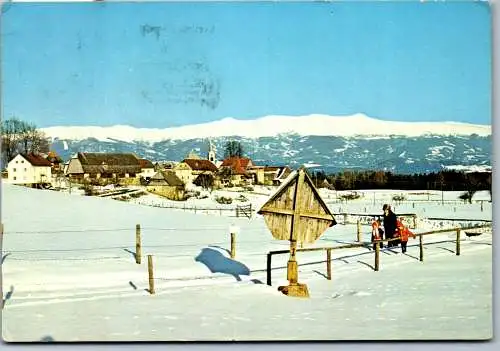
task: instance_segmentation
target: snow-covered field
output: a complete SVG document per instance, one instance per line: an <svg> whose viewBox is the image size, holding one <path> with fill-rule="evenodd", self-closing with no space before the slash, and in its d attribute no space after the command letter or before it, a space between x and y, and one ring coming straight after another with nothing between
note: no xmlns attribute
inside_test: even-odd
<svg viewBox="0 0 500 351"><path fill-rule="evenodd" d="M2 258L4 307L2 315L2 331L5 341L40 341L239 340L350 340L403 339L486 339L492 337L492 230L475 237L462 236L461 255L455 256L454 232L425 236L424 262L419 262L418 240L410 239L407 255L400 254L398 249L381 251L380 271L373 272L374 253L367 248L333 250L333 280L326 280L326 254L322 252L298 252L299 281L309 286L310 299L288 298L277 291L277 287L286 283L286 255L273 255L272 286L266 286L266 254L272 250L288 249L288 242L274 240L261 217L235 218L231 211L192 211L151 207L147 201L171 202L149 195L128 202L43 190L36 190L5 184L2 188L2 222L4 226ZM416 213L419 219L416 232L470 225L466 218L492 220L491 202L467 204L456 202L437 203L429 200L441 200L442 192L404 192L409 200L396 206L396 213ZM381 213L381 206L400 191L364 191L361 199L345 203L338 202L334 192L321 190L322 195L333 212L366 213ZM341 217L337 219L339 224L327 230L313 246L336 246L356 241L355 216L352 223L344 225ZM244 195L258 209L273 190L262 187ZM135 263L135 224L141 224L143 260L140 265ZM147 255L153 255L156 295L148 294ZM229 259L230 225L238 226L235 260ZM214 194L203 200L189 199L188 204L210 207L217 205L213 199ZM444 200L457 200L458 192L444 192ZM369 240L369 225L362 225L363 239ZM489 193L477 193L475 200L489 200ZM217 194L236 197L242 194L226 190ZM429 220L428 217L461 219L461 221Z"/></svg>

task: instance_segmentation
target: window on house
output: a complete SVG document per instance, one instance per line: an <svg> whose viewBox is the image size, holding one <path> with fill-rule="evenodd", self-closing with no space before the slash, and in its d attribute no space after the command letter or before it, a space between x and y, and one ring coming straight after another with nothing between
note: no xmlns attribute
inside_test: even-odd
<svg viewBox="0 0 500 351"><path fill-rule="evenodd" d="M24 168L25 173L27 170L27 168Z"/></svg>
<svg viewBox="0 0 500 351"><path fill-rule="evenodd" d="M24 163L24 160L21 160L21 163Z"/></svg>
<svg viewBox="0 0 500 351"><path fill-rule="evenodd" d="M14 163L18 164L18 161L17 161Z"/></svg>
<svg viewBox="0 0 500 351"><path fill-rule="evenodd" d="M16 168L13 168L13 172L16 172ZM16 163L17 163L17 162L16 161Z"/></svg>
<svg viewBox="0 0 500 351"><path fill-rule="evenodd" d="M13 180L16 180L16 177L14 175Z"/></svg>

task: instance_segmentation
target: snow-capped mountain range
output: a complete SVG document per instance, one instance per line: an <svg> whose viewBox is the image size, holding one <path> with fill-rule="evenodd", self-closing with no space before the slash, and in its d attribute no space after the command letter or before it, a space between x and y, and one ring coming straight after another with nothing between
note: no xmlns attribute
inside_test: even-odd
<svg viewBox="0 0 500 351"><path fill-rule="evenodd" d="M339 171L346 168L365 169L384 169L396 172L431 172L447 167L465 168L478 166L482 168L491 164L491 126L451 122L398 122L375 119L362 114L347 116L331 116L314 114L306 116L268 116L253 120L241 120L229 118L207 123L162 129L135 128L130 126L90 127L50 127L42 129L52 141L53 147L65 160L78 151L97 152L134 152L153 161L172 160L181 161L192 149L204 157L208 147L208 137L216 145L219 159L223 158L224 144L229 140L240 140L247 154L257 164L286 164L293 167L304 164L327 171Z"/></svg>
<svg viewBox="0 0 500 351"><path fill-rule="evenodd" d="M412 137L432 134L439 135L466 135L477 134L482 136L491 135L491 126L470 124L454 122L401 122L387 121L371 118L363 114L357 114L349 116L332 116L315 114L306 116L268 116L252 120L240 120L232 118L225 118L221 120L200 124L161 129L136 128L129 126L119 125L107 127L53 127L43 128L46 134L54 138L73 140L81 140L91 137L101 141L116 140L131 142L136 141L157 142L169 139L183 140L212 137L237 136L249 138L254 138L276 136L282 134L297 134L301 136L341 136L345 137L364 136L380 136L399 135Z"/></svg>

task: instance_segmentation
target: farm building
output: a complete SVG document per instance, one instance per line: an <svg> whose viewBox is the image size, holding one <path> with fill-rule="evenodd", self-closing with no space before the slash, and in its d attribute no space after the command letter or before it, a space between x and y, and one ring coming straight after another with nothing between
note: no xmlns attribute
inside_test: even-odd
<svg viewBox="0 0 500 351"><path fill-rule="evenodd" d="M8 172L8 181L13 184L34 185L32 186L46 184L50 183L52 175L51 169L52 165L48 160L37 154L30 153L26 154L21 153L14 157L8 164L7 170Z"/></svg>
<svg viewBox="0 0 500 351"><path fill-rule="evenodd" d="M144 173L152 174L151 170L152 168L154 173L154 166L148 161L139 159L137 156L131 153L86 153L80 152L70 160L67 170L67 174L72 178L79 180L88 179L117 180L124 183L133 183L141 177Z"/></svg>
<svg viewBox="0 0 500 351"><path fill-rule="evenodd" d="M185 184L190 184L194 181L195 177L192 172L191 168L188 163L183 162L179 162L181 163L176 164L172 169L176 176Z"/></svg>
<svg viewBox="0 0 500 351"><path fill-rule="evenodd" d="M181 179L179 179L173 171L159 171L151 178L146 188L149 192L157 194L165 197L171 200L184 200L185 194L185 188L184 184Z"/></svg>
<svg viewBox="0 0 500 351"><path fill-rule="evenodd" d="M247 173L252 176L253 180L253 183L258 184L264 184L265 182L265 167L261 166L254 166L248 168Z"/></svg>

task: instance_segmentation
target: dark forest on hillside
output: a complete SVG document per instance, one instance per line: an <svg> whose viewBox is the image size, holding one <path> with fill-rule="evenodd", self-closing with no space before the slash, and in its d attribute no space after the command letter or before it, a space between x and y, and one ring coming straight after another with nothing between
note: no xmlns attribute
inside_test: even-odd
<svg viewBox="0 0 500 351"><path fill-rule="evenodd" d="M419 174L395 174L390 172L380 171L349 171L347 170L340 173L332 174L327 174L322 171L311 172L310 176L317 187L329 187L339 190L385 189L418 190L468 191L491 190L492 184L492 174L489 172L476 172L468 173L456 171L443 171L435 173Z"/></svg>

